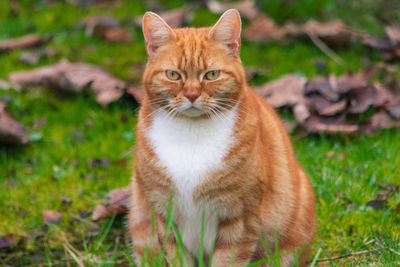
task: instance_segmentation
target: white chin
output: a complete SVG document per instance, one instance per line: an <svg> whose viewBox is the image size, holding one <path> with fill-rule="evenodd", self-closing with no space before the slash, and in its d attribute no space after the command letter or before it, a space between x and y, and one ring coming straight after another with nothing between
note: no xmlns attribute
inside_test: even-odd
<svg viewBox="0 0 400 267"><path fill-rule="evenodd" d="M183 115L189 117L197 117L201 116L205 114L206 113L201 110L196 108L190 107L192 108L189 108L180 112Z"/></svg>

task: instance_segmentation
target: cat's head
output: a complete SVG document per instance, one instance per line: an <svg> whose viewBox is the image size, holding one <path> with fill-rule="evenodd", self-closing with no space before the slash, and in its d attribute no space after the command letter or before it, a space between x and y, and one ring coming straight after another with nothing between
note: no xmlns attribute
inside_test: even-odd
<svg viewBox="0 0 400 267"><path fill-rule="evenodd" d="M214 26L207 28L183 28L173 29L160 17L154 13L148 11L143 18L143 30L148 57L148 61L143 78L143 82L147 97L147 104L156 109L163 109L175 116L195 117L212 116L216 113L223 112L234 107L238 101L245 85L245 77L239 54L240 44L241 22L239 12L232 9L225 12Z"/></svg>

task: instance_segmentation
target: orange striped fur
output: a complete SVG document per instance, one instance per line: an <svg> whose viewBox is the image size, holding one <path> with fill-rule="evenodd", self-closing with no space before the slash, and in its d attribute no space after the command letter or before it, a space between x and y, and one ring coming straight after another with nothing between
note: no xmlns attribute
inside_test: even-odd
<svg viewBox="0 0 400 267"><path fill-rule="evenodd" d="M278 116L270 106L247 85L239 54L241 25L239 13L235 10L227 10L213 28L189 28L171 29L156 13L145 13L143 27L149 58L143 79L145 95L139 115L134 175L132 181L132 198L129 223L136 261L140 263L144 249L157 254L165 237L166 209L172 191L172 205L175 205L174 222L178 229L182 229L183 241L188 253L188 261L196 264L201 230L198 223L204 213L205 223L204 260L212 266L243 266L274 254L275 243L279 242L282 266L290 266L298 253L300 266L305 266L309 248L313 240L315 225L314 198L310 182L295 157L290 140ZM167 256L172 262L176 252L176 238L170 232L166 246ZM210 241L215 241L214 255L210 255Z"/></svg>

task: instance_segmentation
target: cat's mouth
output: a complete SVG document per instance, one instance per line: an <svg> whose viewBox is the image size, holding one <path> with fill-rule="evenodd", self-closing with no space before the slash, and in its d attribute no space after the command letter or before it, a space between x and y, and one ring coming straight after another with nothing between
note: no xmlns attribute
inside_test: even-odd
<svg viewBox="0 0 400 267"><path fill-rule="evenodd" d="M205 114L205 112L204 111L193 106L190 107L180 111L181 114L188 117L199 117Z"/></svg>

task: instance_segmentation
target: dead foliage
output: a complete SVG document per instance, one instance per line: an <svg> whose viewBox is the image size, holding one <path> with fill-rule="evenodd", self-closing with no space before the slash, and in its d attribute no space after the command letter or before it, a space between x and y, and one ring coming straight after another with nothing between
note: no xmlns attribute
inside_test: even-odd
<svg viewBox="0 0 400 267"><path fill-rule="evenodd" d="M251 20L257 17L260 11L258 9L254 0L244 0L233 2L222 2L214 0L207 0L206 4L209 10L213 13L217 14L221 14L227 10L230 9L234 9L238 10L242 17Z"/></svg>
<svg viewBox="0 0 400 267"><path fill-rule="evenodd" d="M371 207L376 210L379 210L384 209L388 207L388 200L397 192L399 192L399 187L398 185L390 184L379 184L378 186L383 190L380 190L375 198L367 202L366 205L367 207Z"/></svg>
<svg viewBox="0 0 400 267"><path fill-rule="evenodd" d="M62 214L54 210L47 210L43 209L42 211L42 215L44 224L55 224L61 221L62 219Z"/></svg>
<svg viewBox="0 0 400 267"><path fill-rule="evenodd" d="M245 28L244 34L244 38L250 41L260 41L264 42L277 41L289 38L295 39L312 38L318 38L329 45L342 46L350 44L354 41L359 34L349 29L344 23L339 20L335 20L323 23L314 20L310 20L300 26L289 22L282 26L277 25L272 19L265 15L260 15L250 23L250 25Z"/></svg>
<svg viewBox="0 0 400 267"><path fill-rule="evenodd" d="M29 142L28 137L24 127L21 123L18 122L5 110L6 104L0 101L0 143L7 144L25 144Z"/></svg>
<svg viewBox="0 0 400 267"><path fill-rule="evenodd" d="M306 78L291 74L256 88L255 89L258 93L266 98L267 102L276 108L285 106L291 108L298 123L309 133L318 133L322 132L327 134L342 133L351 135L360 134L371 134L380 129L386 129L400 126L400 84L391 78L397 70L384 64L378 64L357 73L349 73L339 76L332 74L327 77L317 77L307 82ZM390 78L382 83L373 79L378 72L382 75ZM368 113L373 113L365 119L356 117Z"/></svg>
<svg viewBox="0 0 400 267"><path fill-rule="evenodd" d="M130 43L133 41L133 37L132 33L122 28L118 20L111 16L103 15L97 15L95 16L88 17L81 20L80 24L85 27L85 32L88 37L94 35L98 36L111 43L114 42Z"/></svg>
<svg viewBox="0 0 400 267"><path fill-rule="evenodd" d="M44 58L51 57L57 54L57 51L53 49L47 48L42 48L38 49L30 51L25 51L20 54L19 59L20 60L25 63L29 65L34 65L38 64L41 59Z"/></svg>
<svg viewBox="0 0 400 267"><path fill-rule="evenodd" d="M190 22L191 18L192 18L192 14L188 9L182 8L178 8L180 9L175 9L166 11L162 11L157 13L160 17L164 19L168 25L172 28L177 28L181 27L186 23ZM140 16L135 19L135 23L138 27L142 27L143 17L144 16Z"/></svg>
<svg viewBox="0 0 400 267"><path fill-rule="evenodd" d="M271 18L263 14L258 14L244 30L244 38L249 41L258 41L263 42L280 41L290 39L310 39L322 50L329 56L340 63L341 59L337 60L336 56L326 45L337 47L342 47L352 45L356 40L367 46L383 53L383 58L388 61L400 60L400 28L392 25L385 27L385 34L383 38L378 38L370 34L352 29L340 20L334 20L326 22L322 22L310 20L305 23L300 25L289 22L281 26L276 24Z"/></svg>
<svg viewBox="0 0 400 267"><path fill-rule="evenodd" d="M55 64L27 71L10 73L9 80L22 86L39 85L43 85L66 92L82 92L86 87L90 87L95 92L97 102L104 106L119 99L125 92L127 92L135 97L140 95L139 89L133 89L125 82L115 77L103 69L97 66L83 63L72 63L64 59Z"/></svg>
<svg viewBox="0 0 400 267"><path fill-rule="evenodd" d="M365 36L362 40L363 44L374 49L382 52L385 60L391 61L400 59L400 28L395 26L385 26L385 36L380 39L374 36L370 35Z"/></svg>
<svg viewBox="0 0 400 267"><path fill-rule="evenodd" d="M21 37L12 39L8 39L0 41L0 52L5 52L17 49L38 46L48 42L52 39L52 36L44 36L36 34L30 34Z"/></svg>
<svg viewBox="0 0 400 267"><path fill-rule="evenodd" d="M6 234L2 236L0 236L0 249L7 249L12 248L15 244L15 236L12 234Z"/></svg>
<svg viewBox="0 0 400 267"><path fill-rule="evenodd" d="M125 188L120 188L112 190L105 198L107 203L103 205L104 204L98 204L94 210L92 214L92 220L95 221L102 220L109 217L123 213L125 213L129 210L130 197L131 191L129 186Z"/></svg>

